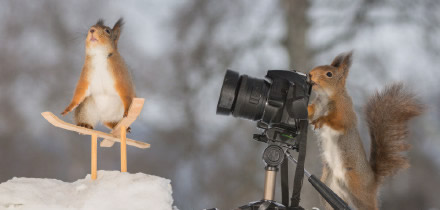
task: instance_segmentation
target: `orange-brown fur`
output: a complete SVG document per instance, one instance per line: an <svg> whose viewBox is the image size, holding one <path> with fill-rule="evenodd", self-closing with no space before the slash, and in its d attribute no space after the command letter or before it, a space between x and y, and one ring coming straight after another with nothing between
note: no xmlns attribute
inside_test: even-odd
<svg viewBox="0 0 440 210"><path fill-rule="evenodd" d="M314 115L315 111L315 104L311 104L307 107L308 113L308 118L310 118Z"/></svg>
<svg viewBox="0 0 440 210"><path fill-rule="evenodd" d="M128 110L135 95L134 86L130 75L126 67L123 59L117 50L118 43L123 23L122 19L119 19L113 28L105 26L102 20L100 20L90 28L86 40L86 54L84 66L82 70L81 75L76 88L71 102L61 114L64 115L76 108L89 97L94 97L93 93L90 89L94 82L91 74L94 70L93 59L96 59L93 53L95 49L105 52L107 57L106 61L107 71L109 71L113 82L113 88L117 93L123 105L123 112L120 117L116 120L113 119L114 122L103 122L107 126L113 128L116 122L128 115ZM87 118L87 116L77 116L82 113L79 111L74 113L78 125L94 128L91 124L87 122L81 122L83 118ZM109 90L104 90L101 94L105 94ZM93 106L98 106L94 102ZM95 98L94 100L99 100Z"/></svg>
<svg viewBox="0 0 440 210"><path fill-rule="evenodd" d="M324 126L331 129L336 134L331 138L321 139L321 144L328 143L323 141L333 141L337 146L338 153L332 155L339 155L343 165L342 169L334 168L335 164L327 161L325 156L323 157L324 165L321 180L339 192L340 197L357 209L378 209L377 198L377 191L384 178L393 174L409 165L406 158L401 153L409 148L408 144L404 142L408 132L407 125L408 120L420 114L423 107L414 99L413 95L404 90L401 84L392 85L382 93L378 93L369 100L366 111L371 137L371 154L370 161L367 160L365 152L357 130L357 120L350 97L346 90L345 85L352 58L351 52L336 57L330 65L319 66L311 70L309 75L313 85L313 91L317 93L317 97L311 103L308 108L309 114L309 119L319 134ZM336 173L344 173L343 179L337 179ZM321 148L323 153L328 152L329 146ZM330 209L330 205L326 204L326 208Z"/></svg>
<svg viewBox="0 0 440 210"><path fill-rule="evenodd" d="M118 122L103 122L104 125L110 129L112 129L116 126Z"/></svg>
<svg viewBox="0 0 440 210"><path fill-rule="evenodd" d="M129 107L131 105L132 101L132 100L135 96L134 89L133 85L131 81L130 75L126 73L128 71L126 70L124 62L118 52L116 51L112 57L109 61L111 68L112 66L113 74L114 78L119 78L115 80L115 87L123 102L124 108L124 117L127 116Z"/></svg>
<svg viewBox="0 0 440 210"><path fill-rule="evenodd" d="M63 116L67 114L67 113L71 111L79 105L84 99L89 85L88 76L88 70L87 65L84 65L84 66L81 73L80 78L77 84L76 88L74 92L74 95L71 102L65 110L61 113ZM87 62L87 57L86 59L86 64Z"/></svg>

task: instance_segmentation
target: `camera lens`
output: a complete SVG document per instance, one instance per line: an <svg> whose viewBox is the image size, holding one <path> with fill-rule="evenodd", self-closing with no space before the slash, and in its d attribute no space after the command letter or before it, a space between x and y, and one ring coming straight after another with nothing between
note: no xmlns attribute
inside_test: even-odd
<svg viewBox="0 0 440 210"><path fill-rule="evenodd" d="M239 76L239 73L229 70L227 70L222 87L218 104L217 109L217 114L227 115L231 114L235 117L239 117L256 121L256 120L260 120L263 114L267 98L267 94L269 90L269 84L265 80L253 78L246 75Z"/></svg>
<svg viewBox="0 0 440 210"><path fill-rule="evenodd" d="M228 115L233 112L232 111L239 85L239 74L236 72L229 70L227 70L224 79L217 107L217 109L216 113L219 114L224 115Z"/></svg>
<svg viewBox="0 0 440 210"><path fill-rule="evenodd" d="M264 80L260 79L253 78L246 75L240 76L239 89L238 94L233 112L233 117L240 117L252 120L258 120L262 117L264 110L267 95L268 89L269 91L268 85Z"/></svg>

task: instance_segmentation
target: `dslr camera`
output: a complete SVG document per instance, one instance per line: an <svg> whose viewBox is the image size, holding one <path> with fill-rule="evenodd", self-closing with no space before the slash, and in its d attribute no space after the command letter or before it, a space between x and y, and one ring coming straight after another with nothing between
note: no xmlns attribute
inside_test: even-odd
<svg viewBox="0 0 440 210"><path fill-rule="evenodd" d="M280 70L269 70L264 80L251 77L247 75L239 75L236 71L228 70L226 72L217 107L217 114L222 115L229 115L254 121L258 121L257 126L265 131L260 135L254 135L254 139L263 142L275 141L286 144L293 149L298 147L298 142L294 140L301 130L300 121L307 121L307 108L311 87L307 75L296 71Z"/></svg>

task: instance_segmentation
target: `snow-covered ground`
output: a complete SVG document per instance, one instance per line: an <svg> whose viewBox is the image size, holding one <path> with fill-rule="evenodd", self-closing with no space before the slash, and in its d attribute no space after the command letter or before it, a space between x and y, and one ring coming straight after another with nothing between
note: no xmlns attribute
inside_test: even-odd
<svg viewBox="0 0 440 210"><path fill-rule="evenodd" d="M173 209L172 189L170 184L170 180L155 176L139 173L133 174L114 171L98 171L98 180L92 181L89 174L84 178L71 183L67 183L59 180L51 179L23 178L14 178L6 182L0 184L0 209L43 209L47 210L62 209L91 209L95 210L102 209L142 209L169 210Z"/></svg>

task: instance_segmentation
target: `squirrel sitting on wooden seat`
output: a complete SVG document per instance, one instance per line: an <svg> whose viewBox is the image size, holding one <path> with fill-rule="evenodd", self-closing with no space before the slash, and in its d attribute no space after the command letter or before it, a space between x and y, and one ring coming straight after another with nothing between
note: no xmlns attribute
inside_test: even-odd
<svg viewBox="0 0 440 210"><path fill-rule="evenodd" d="M112 28L104 25L104 20L100 20L88 30L86 41L86 51L85 62L71 102L61 114L64 116L75 108L74 117L75 123L80 126L92 129L97 122L101 122L112 130L123 117L127 116L129 108L135 95L134 87L131 76L126 66L122 57L117 49L119 39L124 19L120 18ZM130 131L129 127L126 131Z"/></svg>

